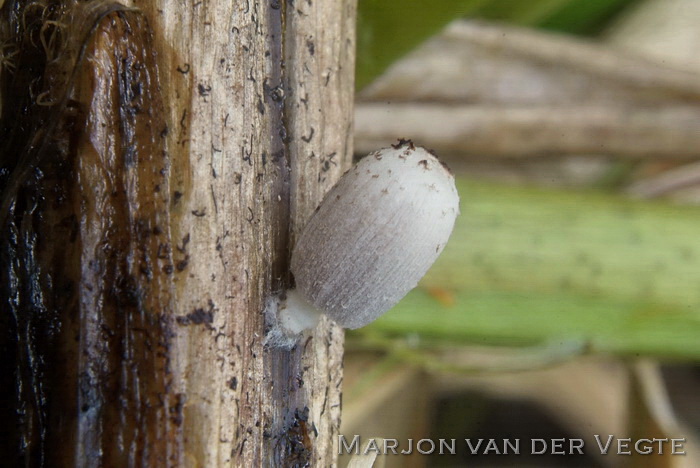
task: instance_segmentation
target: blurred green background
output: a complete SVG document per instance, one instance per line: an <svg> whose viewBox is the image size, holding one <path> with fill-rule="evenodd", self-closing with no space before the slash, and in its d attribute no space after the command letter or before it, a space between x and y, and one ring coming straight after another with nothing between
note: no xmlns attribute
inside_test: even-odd
<svg viewBox="0 0 700 468"><path fill-rule="evenodd" d="M661 200L636 201L619 192L619 180L624 180L635 163L620 161L612 163L606 179L586 188L543 188L534 182L514 186L497 179L476 181L467 171L456 171L462 203L462 214L446 250L420 286L391 311L367 329L349 334L350 344L357 342L390 349L397 341L413 335L426 348L456 344L535 345L567 340L585 343L586 351L631 356L650 356L692 361L700 358L700 243L696 240L700 225L700 208ZM414 0L359 0L357 85L360 90L395 62L456 18L469 17L593 38L639 2L634 0L444 0L437 2Z"/></svg>
<svg viewBox="0 0 700 468"><path fill-rule="evenodd" d="M474 455L462 447L456 456L379 456L374 467L639 466L664 468L698 466L700 327L700 136L700 62L695 51L700 40L700 0L359 0L355 145L360 153L404 137L433 148L454 171L462 209L445 251L418 286L395 307L369 326L346 332L342 434L405 439L523 438L581 438L594 448L593 434L687 439L688 456L601 456L588 449L585 456L531 456L526 449L514 456Z"/></svg>
<svg viewBox="0 0 700 468"><path fill-rule="evenodd" d="M639 0L441 0L434 1L415 0L359 0L357 32L357 51L356 82L359 90L378 76L393 62L438 31L454 18L470 17L575 34L592 36L600 32L627 7L639 2Z"/></svg>

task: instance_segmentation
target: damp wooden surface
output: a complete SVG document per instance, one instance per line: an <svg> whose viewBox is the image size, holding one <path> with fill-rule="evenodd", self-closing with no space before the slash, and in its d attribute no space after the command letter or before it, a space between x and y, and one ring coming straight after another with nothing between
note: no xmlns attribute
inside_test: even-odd
<svg viewBox="0 0 700 468"><path fill-rule="evenodd" d="M37 161L5 165L10 156L3 154L3 195L13 210L4 227L4 254L15 254L2 279L18 278L22 294L51 296L49 314L29 314L34 322L23 320L26 309L2 317L14 334L3 337L3 346L15 352L2 371L35 384L28 394L18 394L18 386L2 388L27 410L19 424L26 431L14 439L23 459L40 465L55 459L66 465L271 466L334 466L333 443L339 427L343 333L325 320L290 351L264 349L264 298L290 285L287 257L296 234L351 160L355 2L187 3L164 0L129 4L137 10L95 16L77 72L66 86L68 99L51 104L62 106L60 126L66 147L55 149L55 133L45 131L52 148L33 153L32 132L17 136ZM56 325L45 346L40 334L22 343L22 330L47 329L46 316ZM39 353L40 366L27 365L26 350ZM36 251L42 268L35 268L30 254ZM111 8L107 2L90 2L94 8ZM6 290L4 300L13 303L13 291ZM37 278L36 288L21 282Z"/></svg>

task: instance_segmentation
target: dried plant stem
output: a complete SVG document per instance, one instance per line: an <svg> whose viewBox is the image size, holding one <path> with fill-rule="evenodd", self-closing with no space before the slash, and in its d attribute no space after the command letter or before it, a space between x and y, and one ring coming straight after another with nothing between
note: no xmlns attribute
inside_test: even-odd
<svg viewBox="0 0 700 468"><path fill-rule="evenodd" d="M567 107L561 106L520 107L410 103L398 104L360 103L356 108L356 151L361 152L386 145L397 138L408 134L418 143L441 152L459 153L475 157L524 157L575 154L598 154L634 158L662 157L691 159L700 157L700 132L698 128L700 109L688 106L677 106L661 108L584 105Z"/></svg>

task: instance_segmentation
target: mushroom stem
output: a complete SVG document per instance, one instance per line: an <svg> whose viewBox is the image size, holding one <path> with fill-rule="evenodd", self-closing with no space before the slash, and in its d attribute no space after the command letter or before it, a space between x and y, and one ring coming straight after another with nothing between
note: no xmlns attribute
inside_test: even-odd
<svg viewBox="0 0 700 468"><path fill-rule="evenodd" d="M305 330L314 328L317 324L321 316L322 312L317 309L300 294L294 289L286 291L286 300L279 305L278 314L278 320L281 327L288 337L296 337Z"/></svg>

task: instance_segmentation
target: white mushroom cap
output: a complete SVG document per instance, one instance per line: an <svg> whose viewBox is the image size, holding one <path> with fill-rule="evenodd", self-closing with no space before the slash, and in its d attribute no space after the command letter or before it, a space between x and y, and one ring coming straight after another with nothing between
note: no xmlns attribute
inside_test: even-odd
<svg viewBox="0 0 700 468"><path fill-rule="evenodd" d="M459 199L452 174L428 150L403 141L399 146L384 149L370 154L345 174L328 194L303 230L292 253L291 268L295 278L297 291L306 301L345 328L355 329L368 324L388 310L414 288L440 254L452 231L459 208Z"/></svg>

